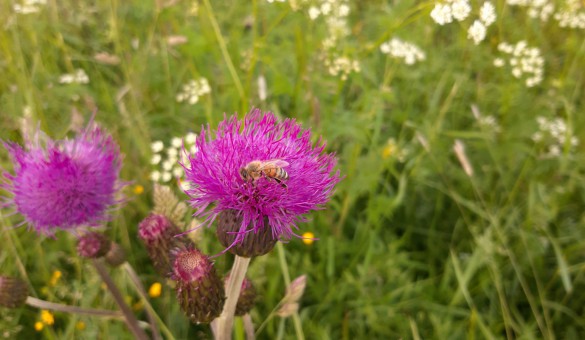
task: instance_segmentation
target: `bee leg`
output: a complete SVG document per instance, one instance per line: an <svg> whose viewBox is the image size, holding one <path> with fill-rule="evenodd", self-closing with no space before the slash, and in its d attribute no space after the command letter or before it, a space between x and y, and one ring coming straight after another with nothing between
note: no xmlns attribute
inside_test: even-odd
<svg viewBox="0 0 585 340"><path fill-rule="evenodd" d="M287 188L287 185L281 180L277 178L272 178L276 181L284 188Z"/></svg>

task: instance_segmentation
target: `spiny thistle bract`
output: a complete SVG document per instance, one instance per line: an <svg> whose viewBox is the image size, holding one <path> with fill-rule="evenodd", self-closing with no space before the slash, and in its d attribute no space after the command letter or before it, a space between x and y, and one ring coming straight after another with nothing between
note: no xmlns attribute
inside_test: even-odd
<svg viewBox="0 0 585 340"><path fill-rule="evenodd" d="M190 247L173 249L173 256L174 258L171 278L177 282L175 288L178 300L182 309L192 322L201 323L206 323L210 322L221 314L226 297L223 282L217 274L213 264L206 255L194 248Z"/></svg>
<svg viewBox="0 0 585 340"><path fill-rule="evenodd" d="M192 242L183 236L177 236L181 232L178 227L173 224L167 217L157 214L151 214L139 223L138 231L138 235L145 245L150 258L153 262L155 268L159 274L166 277L171 271L171 250L177 247L190 245Z"/></svg>
<svg viewBox="0 0 585 340"><path fill-rule="evenodd" d="M123 248L118 244L114 242L111 242L109 251L106 254L104 258L105 258L106 263L112 267L116 267L121 265L122 264L126 261L126 254Z"/></svg>
<svg viewBox="0 0 585 340"><path fill-rule="evenodd" d="M4 276L0 276L0 306L11 308L16 308L24 305L26 300L28 296L28 290L27 286L25 282L19 279L11 277Z"/></svg>
<svg viewBox="0 0 585 340"><path fill-rule="evenodd" d="M99 226L109 218L108 209L122 201L115 196L121 187L118 178L121 165L121 156L118 146L110 135L106 133L92 122L87 128L72 139L53 141L37 130L32 140L27 141L24 147L12 142L3 142L10 155L14 168L14 174L3 172L4 180L0 183L0 187L11 194L2 206L12 208L23 216L26 222L39 233L51 235L58 229L70 230L82 226Z"/></svg>
<svg viewBox="0 0 585 340"><path fill-rule="evenodd" d="M236 246L243 243L247 235L258 235L269 228L272 240L287 240L296 235L292 229L298 229L297 223L307 220L303 215L313 210L320 209L329 199L333 192L335 184L340 180L339 172L333 173L336 162L334 154L325 153L325 144L321 139L314 147L309 130L303 130L294 119L287 119L280 123L272 113L263 113L257 109L249 113L243 121L238 120L236 116L224 119L219 125L217 131L213 132L209 126L201 131L196 142L198 152L189 156L189 163L184 165L187 179L192 187L186 191L191 197L190 203L195 210L195 216L202 216L206 218L203 224L210 225L222 212L233 211L240 217L238 226L232 231L235 236L228 249L239 256L251 256L246 252L240 253ZM268 161L279 160L289 164L282 168L288 173L288 179L280 183L270 178L264 174L253 181L243 179L239 171L252 161Z"/></svg>
<svg viewBox="0 0 585 340"><path fill-rule="evenodd" d="M100 233L94 232L89 232L79 238L77 246L77 251L80 256L87 258L101 258L107 254L111 247L111 241L104 235Z"/></svg>

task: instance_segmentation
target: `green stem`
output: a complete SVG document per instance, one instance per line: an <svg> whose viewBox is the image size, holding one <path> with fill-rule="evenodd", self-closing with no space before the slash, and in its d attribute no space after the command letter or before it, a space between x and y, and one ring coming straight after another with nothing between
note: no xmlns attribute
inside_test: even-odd
<svg viewBox="0 0 585 340"><path fill-rule="evenodd" d="M227 66L243 104L246 103L245 94L243 87L237 73L226 46L226 44L218 24L215 18L214 12L209 0L204 0L204 4L210 21L212 26L217 40L224 60Z"/></svg>
<svg viewBox="0 0 585 340"><path fill-rule="evenodd" d="M123 297L121 293L116 286L109 274L104 264L102 259L94 259L92 262L98 273L110 291L116 303L125 317L125 321L128 327L133 334L136 339L141 340L147 340L149 339L147 335L142 328L139 327L138 321L128 305L124 301Z"/></svg>
<svg viewBox="0 0 585 340"><path fill-rule="evenodd" d="M284 248L281 242L277 242L277 248L279 259L280 264L283 276L287 287L290 286L291 282L288 266L286 261ZM305 339L300 318L297 310L295 312L292 316L296 335L298 340L303 340Z"/></svg>
<svg viewBox="0 0 585 340"><path fill-rule="evenodd" d="M114 311L98 309L86 308L50 302L32 297L28 296L26 302L26 304L32 307L43 309L76 314L83 315L96 316L110 318L120 318L124 315L119 311Z"/></svg>
<svg viewBox="0 0 585 340"><path fill-rule="evenodd" d="M239 297L242 284L249 264L251 259L242 257L236 255L235 260L230 273L229 278L226 284L226 294L227 298L222 313L217 319L216 338L219 340L230 340L231 338L234 315L237 302Z"/></svg>

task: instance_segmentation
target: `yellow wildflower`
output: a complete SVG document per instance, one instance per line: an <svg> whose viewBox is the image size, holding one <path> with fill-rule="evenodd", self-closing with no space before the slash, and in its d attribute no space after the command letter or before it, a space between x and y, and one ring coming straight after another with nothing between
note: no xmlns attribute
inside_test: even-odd
<svg viewBox="0 0 585 340"><path fill-rule="evenodd" d="M161 283L157 282L154 282L150 287L148 293L151 298L156 298L160 296L162 291L162 287Z"/></svg>
<svg viewBox="0 0 585 340"><path fill-rule="evenodd" d="M80 330L81 331L85 329L86 328L86 324L82 321L78 321L75 326L77 330Z"/></svg>
<svg viewBox="0 0 585 340"><path fill-rule="evenodd" d="M51 286L55 286L58 282L62 275L62 272L58 270L55 270L52 275L50 280L49 281L49 285Z"/></svg>
<svg viewBox="0 0 585 340"><path fill-rule="evenodd" d="M44 324L42 322L38 321L34 323L34 329L38 332L39 332L44 328Z"/></svg>
<svg viewBox="0 0 585 340"><path fill-rule="evenodd" d="M48 310L41 310L41 315L40 317L42 322L47 325L53 325L54 323L54 315Z"/></svg>
<svg viewBox="0 0 585 340"><path fill-rule="evenodd" d="M143 193L144 191L144 187L141 185L138 184L134 186L133 189L134 194L138 195Z"/></svg>
<svg viewBox="0 0 585 340"><path fill-rule="evenodd" d="M387 142L382 151L382 155L383 159L386 159L394 155L398 152L398 146L393 138L390 138Z"/></svg>
<svg viewBox="0 0 585 340"><path fill-rule="evenodd" d="M139 311L143 309L144 307L144 305L141 299L140 301L138 301L132 305L132 309L136 311Z"/></svg>
<svg viewBox="0 0 585 340"><path fill-rule="evenodd" d="M311 232L306 232L302 235L302 239L305 244L310 245L314 242L314 239L315 235Z"/></svg>

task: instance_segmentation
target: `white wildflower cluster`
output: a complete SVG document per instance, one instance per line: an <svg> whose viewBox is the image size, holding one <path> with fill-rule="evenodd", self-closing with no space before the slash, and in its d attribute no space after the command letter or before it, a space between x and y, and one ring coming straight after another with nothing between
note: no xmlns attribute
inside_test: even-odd
<svg viewBox="0 0 585 340"><path fill-rule="evenodd" d="M579 141L577 137L573 136L572 132L568 129L566 122L561 118L549 119L541 116L536 118L540 129L532 135L532 141L545 147L546 149L545 157L558 157L564 148L568 147L569 151L579 145Z"/></svg>
<svg viewBox="0 0 585 340"><path fill-rule="evenodd" d="M387 54L394 58L398 59L402 59L408 65L414 64L418 61L423 61L426 57L425 53L417 46L411 43L403 41L397 38L393 38L386 43L381 44L380 49L382 53Z"/></svg>
<svg viewBox="0 0 585 340"><path fill-rule="evenodd" d="M478 124L481 128L492 132L497 133L501 132L501 128L497 120L494 116L490 115L482 115L478 108L475 104L471 106L472 113Z"/></svg>
<svg viewBox="0 0 585 340"><path fill-rule="evenodd" d="M498 45L498 50L503 53L509 55L509 59L507 63L511 68L511 72L514 77L518 79L523 79L527 87L532 87L541 83L543 79L544 69L544 60L539 49L535 47L528 47L527 41L521 41L514 45L504 42L503 42ZM494 66L498 67L502 67L506 66L506 61L502 58L496 58L494 61Z"/></svg>
<svg viewBox="0 0 585 340"><path fill-rule="evenodd" d="M308 14L311 20L316 20L320 16L326 17L326 20L343 20L340 18L346 18L350 12L350 8L347 0L322 0L317 3L309 7Z"/></svg>
<svg viewBox="0 0 585 340"><path fill-rule="evenodd" d="M199 100L200 97L211 92L211 89L207 79L205 78L201 78L197 80L192 80L182 86L182 90L176 97L177 102L186 102L191 105L196 104Z"/></svg>
<svg viewBox="0 0 585 340"><path fill-rule="evenodd" d="M444 25L453 22L453 20L462 21L466 19L471 12L472 8L468 0L449 0L437 3L433 9L430 14L432 19L439 25Z"/></svg>
<svg viewBox="0 0 585 340"><path fill-rule="evenodd" d="M554 12L555 8L554 3L549 0L507 0L506 3L511 6L515 6L527 8L529 17L539 19L544 22L548 21L548 20Z"/></svg>
<svg viewBox="0 0 585 340"><path fill-rule="evenodd" d="M548 21L552 17L558 21L559 26L563 28L585 29L585 4L580 0L568 0L564 1L564 4L555 9L555 2L551 0L507 0L506 3L511 6L516 6L526 8L528 16L535 19L538 19L544 22Z"/></svg>
<svg viewBox="0 0 585 340"><path fill-rule="evenodd" d="M581 29L585 29L585 3L580 2L580 0L567 0L564 7L555 13L554 17L558 22L560 27L566 28Z"/></svg>
<svg viewBox="0 0 585 340"><path fill-rule="evenodd" d="M330 55L324 59L324 63L327 68L330 75L335 76L340 76L342 80L346 80L349 74L353 72L360 72L360 66L358 61L342 56Z"/></svg>
<svg viewBox="0 0 585 340"><path fill-rule="evenodd" d="M74 83L79 84L85 84L89 83L89 78L83 69L78 69L72 74L65 74L61 75L59 79L59 83L64 84L70 84Z"/></svg>
<svg viewBox="0 0 585 340"><path fill-rule="evenodd" d="M466 20L470 15L472 11L472 7L469 0L449 0L437 3L431 12L431 17L438 25L443 25L451 23L455 20L460 22ZM479 10L479 18L474 20L472 24L468 27L467 35L469 39L473 40L476 45L485 39L487 32L487 28L494 23L497 17L494 5L489 1L484 1Z"/></svg>
<svg viewBox="0 0 585 340"><path fill-rule="evenodd" d="M20 4L14 4L12 9L16 12L14 13L23 14L28 14L35 13L39 12L42 6L46 5L47 1L45 0L25 0Z"/></svg>
<svg viewBox="0 0 585 340"><path fill-rule="evenodd" d="M287 1L285 0L265 0L269 3L272 3L279 2L283 3Z"/></svg>
<svg viewBox="0 0 585 340"><path fill-rule="evenodd" d="M344 40L350 33L349 25L347 20L350 13L349 0L317 0L311 2L307 9L307 13L312 21L322 18L325 22L327 27L327 37L322 43L324 53L322 59L329 73L334 76L340 76L343 80L347 79L348 75L353 72L360 72L361 69L358 61L347 56L341 55L337 52L339 42Z"/></svg>
<svg viewBox="0 0 585 340"><path fill-rule="evenodd" d="M191 132L183 137L176 137L172 138L169 147L165 149L165 144L161 141L156 141L151 144L151 148L153 155L151 159L151 163L155 168L150 175L151 181L158 183L166 183L174 179L178 180L184 190L188 184L184 181L185 173L181 163L188 167L188 155L196 153L198 150L195 144L197 135Z"/></svg>

